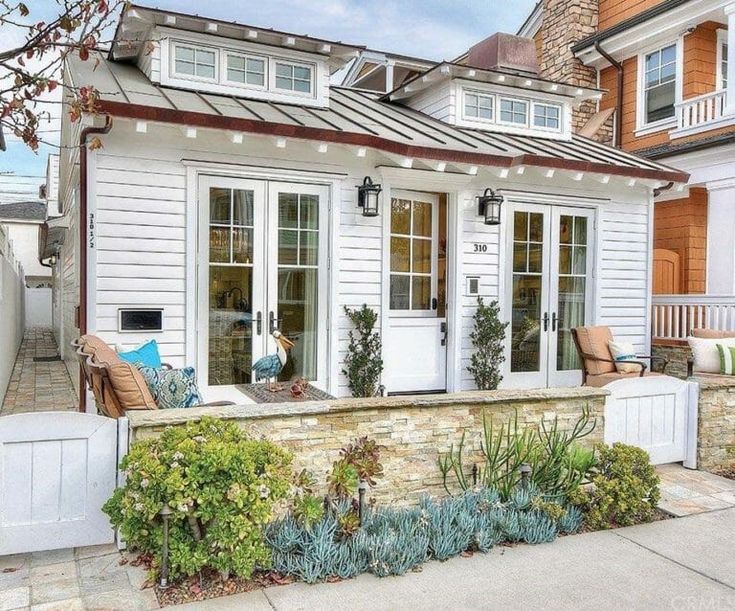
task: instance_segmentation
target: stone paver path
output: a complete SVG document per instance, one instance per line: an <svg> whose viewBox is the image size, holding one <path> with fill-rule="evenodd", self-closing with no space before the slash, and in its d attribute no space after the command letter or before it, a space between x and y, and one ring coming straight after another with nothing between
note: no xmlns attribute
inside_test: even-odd
<svg viewBox="0 0 735 611"><path fill-rule="evenodd" d="M676 464L657 466L657 471L661 480L660 488L661 492L660 508L678 517L735 507L735 480L728 479L708 472L688 469Z"/></svg>
<svg viewBox="0 0 735 611"><path fill-rule="evenodd" d="M0 410L0 416L37 411L61 411L77 409L77 397L65 366L62 360L42 361L34 361L35 357L54 357L59 353L51 330L44 328L33 328L26 330L14 367L6 394Z"/></svg>
<svg viewBox="0 0 735 611"><path fill-rule="evenodd" d="M147 578L146 569L131 566L126 557L118 552L114 544L71 549L65 549L0 557L0 610L29 609L33 611L80 611L84 610L109 611L141 611L159 608L154 591L150 588L141 589Z"/></svg>

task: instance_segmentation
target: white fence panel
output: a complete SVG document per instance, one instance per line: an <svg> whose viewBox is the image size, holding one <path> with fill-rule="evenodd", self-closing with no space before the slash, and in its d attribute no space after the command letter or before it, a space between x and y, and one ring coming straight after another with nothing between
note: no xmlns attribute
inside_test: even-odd
<svg viewBox="0 0 735 611"><path fill-rule="evenodd" d="M115 490L117 471L117 422L110 418L73 412L40 412L0 417L0 555L109 543L114 541L114 532L101 508Z"/></svg>
<svg viewBox="0 0 735 611"><path fill-rule="evenodd" d="M604 441L609 444L620 442L640 447L648 452L653 464L684 462L685 467L696 468L698 389L697 383L666 376L650 376L619 380L604 387L612 393L606 398Z"/></svg>

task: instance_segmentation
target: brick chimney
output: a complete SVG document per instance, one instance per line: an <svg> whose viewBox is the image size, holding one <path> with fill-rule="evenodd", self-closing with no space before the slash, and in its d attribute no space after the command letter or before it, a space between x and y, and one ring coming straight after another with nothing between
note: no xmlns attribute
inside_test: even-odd
<svg viewBox="0 0 735 611"><path fill-rule="evenodd" d="M596 33L598 28L599 8L599 0L543 0L542 24L538 35L541 37L541 48L539 60L540 75L545 78L583 87L597 87L596 71L592 68L583 65L571 52L571 47L581 40ZM578 132L598 110L595 102L584 102L574 114L572 127Z"/></svg>

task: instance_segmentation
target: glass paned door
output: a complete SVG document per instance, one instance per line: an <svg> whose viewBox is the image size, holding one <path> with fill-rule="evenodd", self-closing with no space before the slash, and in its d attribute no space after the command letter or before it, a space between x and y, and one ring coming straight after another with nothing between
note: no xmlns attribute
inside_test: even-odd
<svg viewBox="0 0 735 611"><path fill-rule="evenodd" d="M512 235L509 239L508 250L511 262L508 283L510 314L509 345L510 357L508 385L524 387L573 386L581 383L580 364L570 329L589 323L591 308L592 234L594 211L581 208L556 207L531 204L516 204L512 212Z"/></svg>
<svg viewBox="0 0 735 611"><path fill-rule="evenodd" d="M550 337L550 357L549 386L571 386L581 384L581 363L571 333L572 328L585 325L590 318L591 306L591 280L592 230L594 222L592 210L566 208L555 211L552 224L552 275L549 310L551 318Z"/></svg>
<svg viewBox="0 0 735 611"><path fill-rule="evenodd" d="M258 322L263 296L263 233L265 193L264 185L260 182L206 177L200 181L200 224L202 228L199 247L200 285L200 320L206 320L205 328L200 327L199 355L206 354L206 359L200 359L200 375L205 386L228 386L252 382L251 369L254 360L262 356L262 326Z"/></svg>
<svg viewBox="0 0 735 611"><path fill-rule="evenodd" d="M548 241L547 237L549 221L547 212L541 207L530 207L516 210L512 214L513 221L511 295L510 344L510 369L513 374L522 374L527 383L545 386L547 363L547 347L548 337L544 330L548 327L548 315L545 301L548 297L549 264L548 259Z"/></svg>
<svg viewBox="0 0 735 611"><path fill-rule="evenodd" d="M328 188L319 186L288 183L269 183L269 214L274 221L270 225L269 243L278 247L268 249L269 262L268 319L269 329L277 328L295 343L286 365L279 377L283 382L300 376L318 384L326 375L326 251L326 238L321 228L327 215Z"/></svg>

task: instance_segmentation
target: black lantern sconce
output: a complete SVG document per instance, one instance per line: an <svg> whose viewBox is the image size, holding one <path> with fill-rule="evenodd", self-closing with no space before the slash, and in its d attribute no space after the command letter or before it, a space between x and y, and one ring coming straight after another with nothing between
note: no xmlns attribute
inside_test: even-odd
<svg viewBox="0 0 735 611"><path fill-rule="evenodd" d="M364 217L374 217L378 216L379 210L379 195L382 190L381 185L373 183L372 179L368 176L366 176L362 185L358 185L358 206L362 208L362 213Z"/></svg>
<svg viewBox="0 0 735 611"><path fill-rule="evenodd" d="M487 188L482 196L478 196L478 214L484 217L484 225L499 225L501 221L501 208L505 198L501 194L494 192L491 188Z"/></svg>

